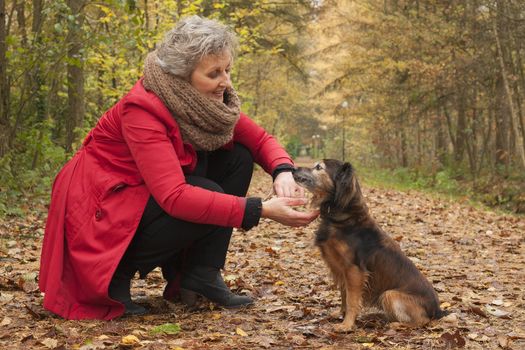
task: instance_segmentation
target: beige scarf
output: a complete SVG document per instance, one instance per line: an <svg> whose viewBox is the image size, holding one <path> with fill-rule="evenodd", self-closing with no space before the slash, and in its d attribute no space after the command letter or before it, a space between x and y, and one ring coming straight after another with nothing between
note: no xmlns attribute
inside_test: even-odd
<svg viewBox="0 0 525 350"><path fill-rule="evenodd" d="M203 95L188 82L170 73L164 72L157 62L156 51L149 53L145 61L144 77L143 84L146 90L151 91L157 95L167 107L180 128L183 140L192 144L197 150L214 151L232 140L234 128L240 116L240 101L233 88L227 89L225 93L224 103L214 100Z"/></svg>

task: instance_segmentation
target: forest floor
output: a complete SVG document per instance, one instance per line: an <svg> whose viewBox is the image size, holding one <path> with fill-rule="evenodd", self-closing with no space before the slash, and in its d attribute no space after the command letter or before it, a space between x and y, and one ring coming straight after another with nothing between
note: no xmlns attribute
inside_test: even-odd
<svg viewBox="0 0 525 350"><path fill-rule="evenodd" d="M249 232L234 231L224 278L233 290L253 295L257 301L253 307L240 310L223 310L203 301L196 309L187 309L181 304L165 302L161 297L164 284L160 272L156 270L144 280L134 280L132 292L138 302L151 308L150 315L118 319L113 321L66 321L42 309L42 296L36 285L45 214L0 220L0 349L302 349L454 349L525 349L525 218L499 214L412 191L400 192L363 186L372 217L390 234L433 284L444 308L452 314L417 330L386 321L375 310L365 310L359 318L355 330L346 334L334 333L333 326L341 321L329 315L340 307L338 293L333 289L330 276L313 242L316 222L305 228L290 228L265 220ZM258 169L249 192L253 195L267 196L271 189L271 179Z"/></svg>

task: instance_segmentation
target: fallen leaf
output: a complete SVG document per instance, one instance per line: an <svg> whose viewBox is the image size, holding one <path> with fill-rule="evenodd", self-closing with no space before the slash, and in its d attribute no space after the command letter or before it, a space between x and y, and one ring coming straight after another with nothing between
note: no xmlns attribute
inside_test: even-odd
<svg viewBox="0 0 525 350"><path fill-rule="evenodd" d="M488 313L494 316L499 318L510 319L510 313L497 308L492 307L487 305L486 309Z"/></svg>
<svg viewBox="0 0 525 350"><path fill-rule="evenodd" d="M249 335L245 332L245 331L238 327L236 329L236 334L241 335L239 336L245 337Z"/></svg>
<svg viewBox="0 0 525 350"><path fill-rule="evenodd" d="M81 347L77 347L73 346L72 348L74 349L83 350L99 350L106 349L106 345L103 340L94 340L96 341L91 341L87 344L82 345ZM131 345L122 345L128 347Z"/></svg>
<svg viewBox="0 0 525 350"><path fill-rule="evenodd" d="M132 346L140 343L140 341L137 336L133 335L129 335L122 337L121 342L122 345L128 346Z"/></svg>
<svg viewBox="0 0 525 350"><path fill-rule="evenodd" d="M29 310L30 315L34 317L34 318L39 320L43 318L44 316L42 315L34 309L34 307L30 305L24 304L25 307L28 312Z"/></svg>
<svg viewBox="0 0 525 350"><path fill-rule="evenodd" d="M270 337L266 336L257 336L252 339L252 343L254 343L258 345L259 346L266 348L272 348L273 343L274 344L277 344L277 341L274 339Z"/></svg>
<svg viewBox="0 0 525 350"><path fill-rule="evenodd" d="M373 338L366 336L358 336L355 338L356 342L361 343L373 343Z"/></svg>
<svg viewBox="0 0 525 350"><path fill-rule="evenodd" d="M453 334L447 332L442 334L441 338L446 344L449 348L462 347L464 347L466 343L465 339L462 337L458 330Z"/></svg>
<svg viewBox="0 0 525 350"><path fill-rule="evenodd" d="M451 307L451 304L447 302L443 302L442 304L441 302L440 308L443 309L447 309Z"/></svg>
<svg viewBox="0 0 525 350"><path fill-rule="evenodd" d="M486 313L480 308L476 306L472 306L467 310L473 313L483 317L486 318L488 317Z"/></svg>
<svg viewBox="0 0 525 350"><path fill-rule="evenodd" d="M162 333L165 334L176 334L180 332L181 330L180 324L176 323L174 324L170 323L166 323L152 328L151 331L154 334Z"/></svg>
<svg viewBox="0 0 525 350"><path fill-rule="evenodd" d="M265 247L265 251L272 257L278 256L277 255L277 251L275 250L271 247L267 247L266 249Z"/></svg>
<svg viewBox="0 0 525 350"><path fill-rule="evenodd" d="M226 282L230 282L234 281L239 277L236 275L232 274L228 274L223 277L223 280Z"/></svg>
<svg viewBox="0 0 525 350"><path fill-rule="evenodd" d="M441 321L444 322L448 323L455 324L458 322L458 318L456 314L455 313L451 313L441 318Z"/></svg>
<svg viewBox="0 0 525 350"><path fill-rule="evenodd" d="M3 292L1 292L0 295L0 303L7 303L13 300L14 296L11 294Z"/></svg>
<svg viewBox="0 0 525 350"><path fill-rule="evenodd" d="M55 349L58 345L58 340L50 338L47 338L40 342L43 344L43 345L50 349Z"/></svg>
<svg viewBox="0 0 525 350"><path fill-rule="evenodd" d="M214 341L219 341L225 337L225 335L219 332L215 332L213 333L207 334L204 340L205 341L211 341L216 342Z"/></svg>
<svg viewBox="0 0 525 350"><path fill-rule="evenodd" d="M5 316L0 324L0 326L5 326L11 324L12 320L8 317L6 315L6 318Z"/></svg>
<svg viewBox="0 0 525 350"><path fill-rule="evenodd" d="M477 341L482 342L486 342L490 340L490 338L488 336L484 335L481 336L481 337L477 339Z"/></svg>
<svg viewBox="0 0 525 350"><path fill-rule="evenodd" d="M509 348L510 342L509 338L507 336L503 335L498 335L497 339L498 341L498 345L502 348L504 349Z"/></svg>

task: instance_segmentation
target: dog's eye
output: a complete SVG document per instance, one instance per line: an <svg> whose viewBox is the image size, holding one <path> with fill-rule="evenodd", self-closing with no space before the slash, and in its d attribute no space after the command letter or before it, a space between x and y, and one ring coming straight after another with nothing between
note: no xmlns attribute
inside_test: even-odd
<svg viewBox="0 0 525 350"><path fill-rule="evenodd" d="M321 165L320 164L316 164L314 168L315 170L319 170L318 171L323 169Z"/></svg>

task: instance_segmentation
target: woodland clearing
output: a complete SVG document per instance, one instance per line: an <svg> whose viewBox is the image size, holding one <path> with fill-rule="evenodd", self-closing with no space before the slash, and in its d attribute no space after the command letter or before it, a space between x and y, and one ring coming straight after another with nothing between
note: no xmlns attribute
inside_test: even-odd
<svg viewBox="0 0 525 350"><path fill-rule="evenodd" d="M21 218L7 218L0 222L0 349L107 349L126 348L149 349L450 349L525 349L525 300L523 290L525 278L525 218L499 214L412 191L402 192L364 186L364 192L372 215L397 242L433 284L444 308L451 312L450 316L420 329L411 329L398 324L387 324L375 310L367 310L358 318L357 327L349 334L334 333L331 327L340 321L329 315L339 307L338 292L332 288L330 276L313 241L316 222L305 228L289 228L264 220L250 232L234 232L224 276L232 289L254 295L257 301L254 307L242 310L222 310L204 301L197 309L189 310L180 304L164 302L161 295L165 283L157 269L143 280L134 280L132 292L138 302L148 306L152 312L145 317L123 318L112 321L67 321L54 316L42 308L42 296L37 287L40 248L44 229L45 209L38 215ZM258 168L249 191L253 195L266 196L271 188L271 179Z"/></svg>

